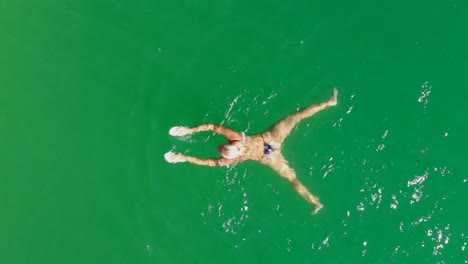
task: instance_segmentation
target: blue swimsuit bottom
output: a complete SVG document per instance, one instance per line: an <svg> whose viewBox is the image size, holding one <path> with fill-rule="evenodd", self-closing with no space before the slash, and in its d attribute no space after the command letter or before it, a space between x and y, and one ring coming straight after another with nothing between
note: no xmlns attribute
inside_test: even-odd
<svg viewBox="0 0 468 264"><path fill-rule="evenodd" d="M269 154L274 150L272 146L270 144L266 143L264 143L264 154Z"/></svg>

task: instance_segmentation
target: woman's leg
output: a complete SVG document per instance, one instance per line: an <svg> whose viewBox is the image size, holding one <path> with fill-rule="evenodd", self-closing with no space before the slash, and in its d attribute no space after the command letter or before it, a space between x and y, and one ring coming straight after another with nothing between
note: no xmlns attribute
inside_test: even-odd
<svg viewBox="0 0 468 264"><path fill-rule="evenodd" d="M289 166L287 161L281 153L276 152L269 154L265 155L260 161L262 163L269 166L274 170L282 177L288 180L293 186L296 191L307 201L315 206L314 211L313 209L312 214L316 214L324 206L320 202L318 197L310 193L310 191L297 179L296 174L294 169Z"/></svg>
<svg viewBox="0 0 468 264"><path fill-rule="evenodd" d="M302 120L306 118L310 117L316 113L327 108L328 107L337 105L337 99L338 89L334 88L332 97L328 101L321 103L312 105L292 114L281 120L272 126L268 131L270 135L269 136L273 138L276 142L283 142L288 135L295 126Z"/></svg>

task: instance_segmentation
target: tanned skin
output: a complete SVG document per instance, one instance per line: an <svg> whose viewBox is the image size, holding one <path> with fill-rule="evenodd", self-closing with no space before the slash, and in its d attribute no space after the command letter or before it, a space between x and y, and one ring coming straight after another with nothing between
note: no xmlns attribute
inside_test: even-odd
<svg viewBox="0 0 468 264"><path fill-rule="evenodd" d="M297 178L295 170L291 168L282 153L283 143L294 127L301 121L329 107L337 105L337 96L339 91L335 88L331 97L328 101L311 105L287 116L262 133L246 136L234 130L221 125L211 124L204 124L194 127L175 127L170 130L170 134L174 136L183 136L199 132L210 131L223 135L229 140L229 144L236 146L242 154L238 157L233 159L224 158L212 158L204 159L187 155L180 153L175 153L171 151L165 154L166 160L171 163L183 162L187 161L194 164L208 166L226 166L238 163L247 160L254 160L269 166L281 176L290 182L297 192L307 201L316 207L311 213L316 214L323 206L320 202L318 197L312 194ZM271 151L266 152L266 146L271 146Z"/></svg>

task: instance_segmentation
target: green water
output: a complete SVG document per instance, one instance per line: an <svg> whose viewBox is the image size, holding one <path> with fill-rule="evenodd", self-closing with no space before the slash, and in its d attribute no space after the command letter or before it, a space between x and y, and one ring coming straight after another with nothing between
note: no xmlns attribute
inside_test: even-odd
<svg viewBox="0 0 468 264"><path fill-rule="evenodd" d="M19 1L0 1L0 180L0 263L467 263L468 223L467 213L466 116L468 41L468 9L464 1L324 1L129 1ZM299 107L326 100L335 86L340 90L338 105L302 122L286 141L284 153L302 181L326 206L316 217L309 214L312 209L291 186L268 168L251 161L229 169L165 163L162 154L171 149L205 157L216 155L216 145L224 140L209 133L176 140L166 133L174 125L194 126L204 122L221 123L248 133L260 132Z"/></svg>

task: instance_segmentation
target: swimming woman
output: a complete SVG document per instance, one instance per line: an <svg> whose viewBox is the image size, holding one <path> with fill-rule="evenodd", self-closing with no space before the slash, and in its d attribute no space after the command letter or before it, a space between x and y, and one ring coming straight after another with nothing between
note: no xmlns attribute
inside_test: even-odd
<svg viewBox="0 0 468 264"><path fill-rule="evenodd" d="M185 155L181 153L167 152L164 156L169 163L188 162L199 165L212 166L226 166L248 160L254 160L269 166L284 178L288 180L302 197L315 206L313 214L317 213L323 206L320 202L318 197L313 195L308 190L297 178L294 169L290 168L287 161L281 153L284 141L294 127L302 120L309 117L326 108L337 104L337 96L339 91L335 88L331 97L328 101L318 104L314 104L294 113L279 121L266 131L262 133L248 136L223 126L214 124L205 124L190 128L189 127L177 126L170 129L169 134L173 136L182 136L205 131L212 131L224 135L229 141L225 144L218 145L218 150L223 158L212 158L204 159Z"/></svg>

